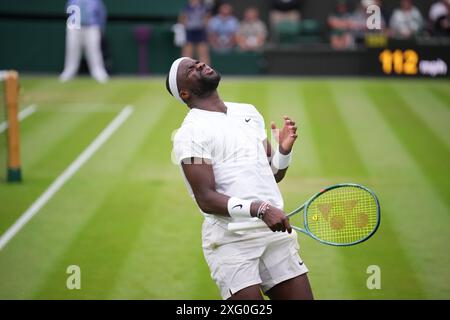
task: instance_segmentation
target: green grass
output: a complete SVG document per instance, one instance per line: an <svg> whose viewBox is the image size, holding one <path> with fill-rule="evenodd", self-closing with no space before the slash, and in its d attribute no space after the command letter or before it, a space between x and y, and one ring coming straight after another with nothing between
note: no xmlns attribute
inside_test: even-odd
<svg viewBox="0 0 450 320"><path fill-rule="evenodd" d="M181 123L187 110L166 93L163 79L116 78L106 85L99 85L88 79L78 79L64 85L49 77L22 77L21 107L36 103L38 111L21 123L22 152L24 181L20 184L6 184L4 169L0 171L0 234L4 233L126 105L133 105L135 112L75 175L64 185L38 213L0 252L0 299L220 299L219 293L211 278L201 250L201 215L188 195L178 168L171 161L171 134ZM342 248L326 246L300 235L301 255L310 269L309 275L316 299L450 299L450 231L450 174L448 168L450 153L450 93L448 81L402 81L347 79L224 79L220 91L225 101L254 103L266 118L281 123L281 115L291 115L299 125L300 138L294 151L294 161L285 180L280 184L287 210L294 208L322 187L339 182L357 182L371 187L379 196L382 207L382 224L376 236L356 247ZM67 267L74 264L81 267L81 290L66 289ZM381 269L381 290L368 290L366 285L368 265L378 265ZM5 134L0 134L0 166L4 168Z"/></svg>

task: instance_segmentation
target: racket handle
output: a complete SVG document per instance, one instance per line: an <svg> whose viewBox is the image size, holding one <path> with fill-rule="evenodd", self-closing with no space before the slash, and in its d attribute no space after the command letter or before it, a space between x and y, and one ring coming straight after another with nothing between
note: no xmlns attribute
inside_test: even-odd
<svg viewBox="0 0 450 320"><path fill-rule="evenodd" d="M239 222L229 223L228 226L228 230L231 231L240 231L256 229L263 228L268 228L268 226L262 221L258 221L254 222Z"/></svg>

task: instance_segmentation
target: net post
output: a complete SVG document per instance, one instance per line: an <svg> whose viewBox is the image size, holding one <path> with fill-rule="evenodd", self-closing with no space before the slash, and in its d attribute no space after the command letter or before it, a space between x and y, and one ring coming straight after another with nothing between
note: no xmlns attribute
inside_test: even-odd
<svg viewBox="0 0 450 320"><path fill-rule="evenodd" d="M17 71L10 71L6 73L5 82L5 94L7 113L8 128L7 132L8 138L8 157L7 180L9 182L18 182L22 181L20 157L20 147L19 124L18 113L19 81Z"/></svg>

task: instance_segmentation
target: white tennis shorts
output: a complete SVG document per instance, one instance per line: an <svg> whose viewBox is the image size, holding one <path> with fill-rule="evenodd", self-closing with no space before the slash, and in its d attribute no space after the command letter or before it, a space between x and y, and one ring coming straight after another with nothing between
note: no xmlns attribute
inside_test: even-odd
<svg viewBox="0 0 450 320"><path fill-rule="evenodd" d="M264 293L276 285L282 282L308 272L307 268L298 254L299 246L295 230L290 235L286 232L275 232L263 230L255 230L236 233L228 231L224 224L216 220L205 219L202 229L203 252L211 272L211 276L219 287L223 299L228 299L235 293L249 286L260 284Z"/></svg>

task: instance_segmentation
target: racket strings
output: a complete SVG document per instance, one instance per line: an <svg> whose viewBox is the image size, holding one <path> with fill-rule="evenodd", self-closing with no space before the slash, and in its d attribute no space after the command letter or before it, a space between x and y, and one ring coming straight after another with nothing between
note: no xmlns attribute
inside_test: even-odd
<svg viewBox="0 0 450 320"><path fill-rule="evenodd" d="M364 189L353 186L342 187L331 189L321 194L310 203L307 209L307 220L309 231L318 238L326 242L342 244L348 244L360 241L368 237L376 227L378 223L378 207L375 199L370 192Z"/></svg>

